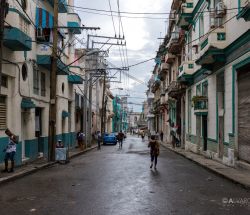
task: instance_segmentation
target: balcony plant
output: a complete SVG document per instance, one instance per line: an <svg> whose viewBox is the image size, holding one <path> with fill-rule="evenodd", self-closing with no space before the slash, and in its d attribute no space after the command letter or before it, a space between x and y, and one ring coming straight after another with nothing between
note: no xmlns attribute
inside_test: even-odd
<svg viewBox="0 0 250 215"><path fill-rule="evenodd" d="M203 96L195 95L197 96L193 96L192 99L192 105L193 107L197 107L198 106L196 105L201 106L197 104L200 102L207 102L207 98L208 100L207 96ZM206 105L205 104L201 105L205 107Z"/></svg>

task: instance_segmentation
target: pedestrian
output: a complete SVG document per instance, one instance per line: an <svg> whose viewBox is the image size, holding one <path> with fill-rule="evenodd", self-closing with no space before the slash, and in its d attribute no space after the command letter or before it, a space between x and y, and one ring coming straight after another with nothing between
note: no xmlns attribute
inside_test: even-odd
<svg viewBox="0 0 250 215"><path fill-rule="evenodd" d="M84 131L79 131L77 134L78 147L81 148L79 149L83 151L84 147L83 148L85 135L83 132Z"/></svg>
<svg viewBox="0 0 250 215"><path fill-rule="evenodd" d="M143 130L141 134L142 141L144 141L145 134Z"/></svg>
<svg viewBox="0 0 250 215"><path fill-rule="evenodd" d="M99 151L101 149L101 145L102 137L100 130L99 132L98 130L97 135L98 149Z"/></svg>
<svg viewBox="0 0 250 215"><path fill-rule="evenodd" d="M14 164L16 149L16 144L18 144L17 138L8 128L5 130L5 134L9 137L9 141L7 146L4 150L5 154L5 160L4 158L5 164L5 169L1 172L14 172ZM11 168L12 169L8 170L8 163L9 159L11 162Z"/></svg>
<svg viewBox="0 0 250 215"><path fill-rule="evenodd" d="M156 169L157 163L157 159L159 155L159 142L155 139L155 135L153 135L152 134L151 139L149 142L148 146L150 149L151 163L150 168L152 168L153 167L153 163L154 165L154 169Z"/></svg>
<svg viewBox="0 0 250 215"><path fill-rule="evenodd" d="M122 147L124 136L124 132L123 134L122 129L118 134L118 135L119 148L123 148Z"/></svg>
<svg viewBox="0 0 250 215"><path fill-rule="evenodd" d="M160 133L161 142L163 142L163 137L164 135L162 130Z"/></svg>

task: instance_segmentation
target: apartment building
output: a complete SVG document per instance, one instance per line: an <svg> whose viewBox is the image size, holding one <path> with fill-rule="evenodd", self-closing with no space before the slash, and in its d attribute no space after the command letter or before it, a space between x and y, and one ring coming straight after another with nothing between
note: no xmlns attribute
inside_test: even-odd
<svg viewBox="0 0 250 215"><path fill-rule="evenodd" d="M9 10L6 19L4 34L3 67L3 81L0 100L1 100L0 109L1 114L0 123L0 150L2 151L8 141L4 132L7 127L18 136L19 142L17 147L16 161L18 165L27 160L32 160L38 157L48 157L48 137L50 90L50 80L51 60L53 35L52 31L53 25L53 1L21 1L9 0ZM68 5L73 5L73 1L61 1L59 3L59 13L58 48L60 57L57 62L57 83L52 83L57 85L57 122L56 131L57 139L62 139L65 145L70 145L74 144L75 136L75 109L74 84L82 83L82 77L71 73L66 65L74 60L74 46L72 42L74 35L80 33L76 27L81 25L81 21L78 16ZM3 162L3 153L0 156L0 162Z"/></svg>
<svg viewBox="0 0 250 215"><path fill-rule="evenodd" d="M172 3L169 25L169 30L163 45L165 59L164 63L169 64L167 89L168 95L168 112L171 123L176 124L179 129L180 139L182 146L186 149L220 161L228 165L233 165L250 161L249 155L250 151L249 121L250 99L248 94L250 77L250 54L249 50L250 44L250 16L250 4L248 0L241 0L237 1L231 0L186 0L180 1L174 0Z"/></svg>

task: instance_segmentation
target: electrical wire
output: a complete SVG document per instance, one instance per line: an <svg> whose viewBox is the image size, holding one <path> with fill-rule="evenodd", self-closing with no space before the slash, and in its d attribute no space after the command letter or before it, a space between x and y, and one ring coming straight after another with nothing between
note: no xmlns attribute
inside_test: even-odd
<svg viewBox="0 0 250 215"><path fill-rule="evenodd" d="M168 12L134 12L122 11L118 12L120 11L107 10L91 8L78 6L66 5L69 7L81 9L93 11L104 12L109 13L111 12L116 14L120 13L121 14L125 14L142 15L169 15L174 14L176 13ZM240 9L238 7L236 8L226 8L225 10L229 11L232 10L236 10ZM201 12L196 12L199 13L210 12L214 12L214 8L213 10L205 10ZM245 7L240 7L240 8L244 8Z"/></svg>

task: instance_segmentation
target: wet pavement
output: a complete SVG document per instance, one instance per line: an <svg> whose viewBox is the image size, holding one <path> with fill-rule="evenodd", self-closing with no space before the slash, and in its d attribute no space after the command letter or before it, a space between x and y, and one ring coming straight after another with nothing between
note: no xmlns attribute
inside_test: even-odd
<svg viewBox="0 0 250 215"><path fill-rule="evenodd" d="M135 215L200 214L250 214L250 192L239 186L210 172L194 163L162 147L159 158L158 170L150 170L149 151L147 147L147 141L143 142L139 138L130 136L124 143L122 150L118 149L118 145L114 146L103 146L100 151L94 150L74 159L67 165L56 165L9 183L0 186L0 214L17 215L29 214L48 215Z"/></svg>

